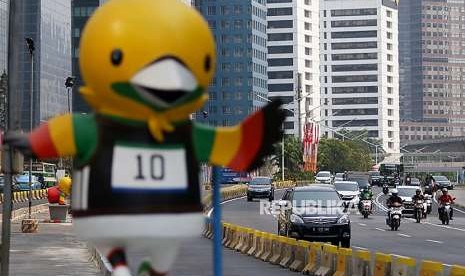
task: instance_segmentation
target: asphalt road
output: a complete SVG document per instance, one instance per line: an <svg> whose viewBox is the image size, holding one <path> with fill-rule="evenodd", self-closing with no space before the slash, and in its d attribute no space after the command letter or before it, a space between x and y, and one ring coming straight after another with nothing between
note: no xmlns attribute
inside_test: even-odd
<svg viewBox="0 0 465 276"><path fill-rule="evenodd" d="M447 265L457 264L465 265L465 222L465 210L454 211L454 220L447 226L441 225L437 215L437 205L433 205L433 213L419 224L408 217L402 220L399 231L390 231L385 222L385 212L382 206L386 199L379 189L374 189L377 207L373 215L366 220L355 210L351 210L352 246L357 249L367 249L373 252L377 251L385 253L391 253L425 260L428 259L442 262ZM271 215L260 215L260 204L258 200L248 203L244 197L236 200L228 201L223 204L223 217L225 221L269 232L277 233L277 220ZM282 192L276 191L276 200L282 196Z"/></svg>

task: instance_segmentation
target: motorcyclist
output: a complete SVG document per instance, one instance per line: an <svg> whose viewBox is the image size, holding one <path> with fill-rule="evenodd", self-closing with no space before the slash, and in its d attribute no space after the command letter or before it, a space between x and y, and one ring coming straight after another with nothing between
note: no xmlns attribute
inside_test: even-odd
<svg viewBox="0 0 465 276"><path fill-rule="evenodd" d="M442 194L438 199L439 205L442 206L447 203L453 204L455 199L449 193L448 195L448 190L447 188L443 188L442 190ZM453 209L451 205L450 210L450 220L453 220ZM440 207L441 210L444 207Z"/></svg>
<svg viewBox="0 0 465 276"><path fill-rule="evenodd" d="M398 191L397 189L393 189L391 193L391 196L387 199L386 204L388 207L389 208L393 207L396 203L402 205L403 203L403 202L402 198L398 196ZM388 214L387 212L388 217L390 217L390 210L388 210Z"/></svg>
<svg viewBox="0 0 465 276"><path fill-rule="evenodd" d="M410 185L411 183L411 177L409 173L408 173L405 178L404 183L405 181L405 185Z"/></svg>
<svg viewBox="0 0 465 276"><path fill-rule="evenodd" d="M373 194L370 188L368 186L363 188L360 194L360 199L359 206L358 206L360 211L362 207L362 200L368 200L372 201L373 195Z"/></svg>
<svg viewBox="0 0 465 276"><path fill-rule="evenodd" d="M348 172L346 171L344 171L343 176L343 181L347 181L348 179Z"/></svg>
<svg viewBox="0 0 465 276"><path fill-rule="evenodd" d="M412 195L412 202L415 204L420 200L424 201L425 199L424 195L422 194L420 189L418 189L417 188L416 193L413 197ZM424 211L426 211L425 209Z"/></svg>

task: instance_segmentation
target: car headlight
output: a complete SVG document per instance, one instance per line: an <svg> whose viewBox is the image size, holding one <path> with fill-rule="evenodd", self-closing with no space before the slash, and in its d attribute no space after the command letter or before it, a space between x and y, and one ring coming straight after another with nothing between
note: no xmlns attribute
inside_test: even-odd
<svg viewBox="0 0 465 276"><path fill-rule="evenodd" d="M342 215L344 216L340 216L342 217L338 219L338 224L345 224L350 222L349 216L347 215Z"/></svg>
<svg viewBox="0 0 465 276"><path fill-rule="evenodd" d="M301 217L295 214L291 214L290 219L291 222L294 223L304 223Z"/></svg>

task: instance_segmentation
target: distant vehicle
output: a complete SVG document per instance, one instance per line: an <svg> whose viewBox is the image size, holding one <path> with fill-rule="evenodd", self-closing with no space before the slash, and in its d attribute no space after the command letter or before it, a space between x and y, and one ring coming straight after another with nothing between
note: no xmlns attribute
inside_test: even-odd
<svg viewBox="0 0 465 276"><path fill-rule="evenodd" d="M2 174L0 177L0 193L3 193L5 182L4 176ZM16 181L15 177L12 178L13 182L12 187L12 192L19 191Z"/></svg>
<svg viewBox="0 0 465 276"><path fill-rule="evenodd" d="M367 178L361 176L355 177L349 176L349 181L353 181L358 183L358 186L360 191L367 187L369 188L371 187L370 183L369 183Z"/></svg>
<svg viewBox="0 0 465 276"><path fill-rule="evenodd" d="M29 175L28 173L24 173L16 177L16 181L18 190L21 191L28 191L29 189ZM34 175L32 175L31 183L32 189L33 190L37 190L42 188L42 184L38 181L38 177Z"/></svg>
<svg viewBox="0 0 465 276"><path fill-rule="evenodd" d="M317 183L331 184L332 180L332 177L331 172L327 171L321 171L319 172L318 172L315 178Z"/></svg>
<svg viewBox="0 0 465 276"><path fill-rule="evenodd" d="M329 185L310 185L312 186L298 187L287 189L278 205L287 207L279 212L278 223L278 235L296 237L299 239L306 239L312 241L320 240L321 241L328 241L335 245L341 244L342 247L350 247L351 229L350 220L346 206L335 189Z"/></svg>
<svg viewBox="0 0 465 276"><path fill-rule="evenodd" d="M441 176L433 176L433 178L436 183L437 188L438 190L444 188L448 188L446 189L450 190L454 189L454 185L446 178L448 177L443 176L439 175Z"/></svg>
<svg viewBox="0 0 465 276"><path fill-rule="evenodd" d="M381 164L379 170L382 177L382 184L386 184L390 186L395 186L399 184L401 176L402 176L404 172L404 168L403 164Z"/></svg>
<svg viewBox="0 0 465 276"><path fill-rule="evenodd" d="M409 185L414 186L420 186L421 184L421 183L420 179L416 178L411 178L411 184Z"/></svg>
<svg viewBox="0 0 465 276"><path fill-rule="evenodd" d="M268 177L253 177L248 186L247 191L247 201L252 201L254 197L255 198L268 198L270 202L271 201L274 200L274 188L272 184L272 179Z"/></svg>
<svg viewBox="0 0 465 276"><path fill-rule="evenodd" d="M402 212L405 213L414 214L414 204L412 200L412 198L415 194L418 187L416 186L398 186L397 188L398 192L398 196L402 198L403 202L403 208Z"/></svg>
<svg viewBox="0 0 465 276"><path fill-rule="evenodd" d="M55 164L42 162L36 162L32 163L32 175L38 177L39 182L41 182L41 187L44 188L52 187L57 185L56 173L57 167ZM24 171L27 172L29 171L29 163L25 163L24 166Z"/></svg>
<svg viewBox="0 0 465 276"><path fill-rule="evenodd" d="M221 168L220 171L221 179L221 183L224 184L236 184L242 182L248 182L251 180L249 174L245 172L237 172L232 170L228 168Z"/></svg>
<svg viewBox="0 0 465 276"><path fill-rule="evenodd" d="M360 193L358 185L358 183L354 181L335 181L334 183L334 187L341 197L348 205L349 206L353 208L357 206L359 202L360 198L359 197Z"/></svg>
<svg viewBox="0 0 465 276"><path fill-rule="evenodd" d="M381 175L379 171L371 171L369 174L369 181L370 185L374 186L374 185L378 186L382 186L381 179L382 179Z"/></svg>
<svg viewBox="0 0 465 276"><path fill-rule="evenodd" d="M336 173L334 179L334 181L344 181L344 173Z"/></svg>

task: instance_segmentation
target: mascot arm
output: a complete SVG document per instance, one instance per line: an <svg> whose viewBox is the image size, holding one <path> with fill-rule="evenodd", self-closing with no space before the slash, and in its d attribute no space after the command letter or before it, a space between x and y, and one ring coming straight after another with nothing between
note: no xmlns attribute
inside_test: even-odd
<svg viewBox="0 0 465 276"><path fill-rule="evenodd" d="M44 159L68 156L75 156L81 160L88 159L95 148L97 140L97 127L93 115L77 114L78 115L65 114L67 115L58 116L41 125L29 134L29 143L33 155L40 159Z"/></svg>
<svg viewBox="0 0 465 276"><path fill-rule="evenodd" d="M194 123L194 133L193 137L195 150L199 162L207 162L213 165L220 166L225 166L236 171L250 171L260 167L263 163L263 158L268 155L272 154L273 149L272 145L281 139L282 135L281 129L284 118L284 113L280 108L281 102L274 101L258 111L247 117L245 121L238 125L230 127L222 127L214 128L196 123Z"/></svg>

